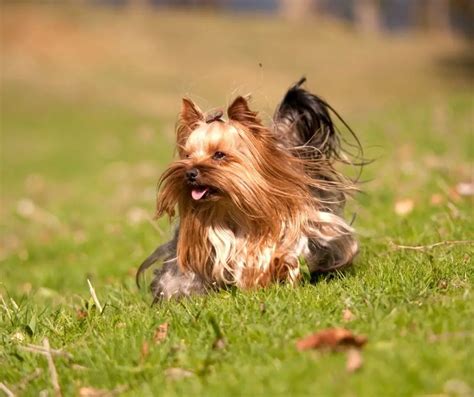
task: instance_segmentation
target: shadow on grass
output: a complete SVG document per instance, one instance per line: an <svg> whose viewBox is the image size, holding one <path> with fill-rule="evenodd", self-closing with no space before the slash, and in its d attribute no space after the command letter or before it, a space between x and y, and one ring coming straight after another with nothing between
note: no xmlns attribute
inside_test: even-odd
<svg viewBox="0 0 474 397"><path fill-rule="evenodd" d="M356 270L354 266L347 267L349 268L333 271L316 271L311 273L310 283L314 285L322 281L326 281L328 282L336 280L340 280L353 277L356 275Z"/></svg>

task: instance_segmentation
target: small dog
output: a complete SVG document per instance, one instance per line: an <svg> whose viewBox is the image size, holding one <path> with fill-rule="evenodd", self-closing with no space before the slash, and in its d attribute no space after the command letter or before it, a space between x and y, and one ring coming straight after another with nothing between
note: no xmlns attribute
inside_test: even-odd
<svg viewBox="0 0 474 397"><path fill-rule="evenodd" d="M349 163L348 157L341 148L341 137L330 116L331 110L353 134L359 149L360 144L352 130L326 101L302 88L304 77L298 83L290 88L277 108L271 127L264 127L256 112L249 109L247 98L238 96L227 109L227 121L220 110L205 114L190 100L184 97L176 131L178 157L160 177L156 217L166 214L173 218L178 210L179 223L172 240L158 247L142 264L137 273L137 283L142 272L157 261L163 261L163 266L156 271L151 287L155 300L177 298L231 285L246 289L286 281L293 284L300 280L300 261L305 261L311 273L339 269L351 264L358 251L358 244L352 228L341 216L347 195L356 190L355 183L342 175L334 168L337 162Z"/></svg>

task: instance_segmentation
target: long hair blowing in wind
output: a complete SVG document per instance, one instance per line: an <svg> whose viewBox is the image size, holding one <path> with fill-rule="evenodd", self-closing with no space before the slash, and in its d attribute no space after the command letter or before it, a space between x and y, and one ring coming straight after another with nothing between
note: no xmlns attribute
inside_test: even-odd
<svg viewBox="0 0 474 397"><path fill-rule="evenodd" d="M173 239L155 250L142 264L137 274L137 281L140 274L155 262L163 261L162 267L155 271L152 290L155 299L186 296L195 293L203 293L211 289L232 285L242 288L250 288L285 281L296 283L300 278L300 264L303 259L311 272L331 271L351 264L359 248L352 227L343 219L343 209L347 196L356 190L355 182L343 176L336 168L337 163L357 163L352 156L342 150L341 135L332 120L331 112L340 117L324 100L302 88L303 78L297 84L290 88L277 108L271 126L265 126L256 112L250 109L247 98L239 96L228 107L226 120L220 110L205 114L189 98L184 98L176 130L176 137L178 158L169 166L160 178L156 217L166 214L172 219L176 217L177 225ZM354 138L355 146L360 150L360 144L350 127L341 119Z"/></svg>

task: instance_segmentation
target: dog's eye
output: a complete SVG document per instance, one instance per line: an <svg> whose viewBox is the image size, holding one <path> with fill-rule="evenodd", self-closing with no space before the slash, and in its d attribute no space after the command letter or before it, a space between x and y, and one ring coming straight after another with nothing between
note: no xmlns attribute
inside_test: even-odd
<svg viewBox="0 0 474 397"><path fill-rule="evenodd" d="M220 160L224 158L226 156L224 152L218 151L216 152L215 152L212 158L215 160Z"/></svg>

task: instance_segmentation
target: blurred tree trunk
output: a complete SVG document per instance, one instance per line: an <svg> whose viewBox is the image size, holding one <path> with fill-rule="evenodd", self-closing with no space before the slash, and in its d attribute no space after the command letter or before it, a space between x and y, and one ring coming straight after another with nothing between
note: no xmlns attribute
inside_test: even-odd
<svg viewBox="0 0 474 397"><path fill-rule="evenodd" d="M450 0L451 24L451 30L452 32L456 31L460 33L470 40L469 43L473 49L472 54L474 54L474 0Z"/></svg>
<svg viewBox="0 0 474 397"><path fill-rule="evenodd" d="M449 0L429 0L426 5L427 11L427 20L429 29L438 31L449 32L450 30L450 7Z"/></svg>
<svg viewBox="0 0 474 397"><path fill-rule="evenodd" d="M379 31L381 27L380 14L380 7L379 0L354 0L353 4L354 10L355 22L358 29L362 31L371 32L375 32Z"/></svg>
<svg viewBox="0 0 474 397"><path fill-rule="evenodd" d="M416 23L419 28L435 31L450 32L451 28L450 13L450 0L422 0L417 3L416 18Z"/></svg>

